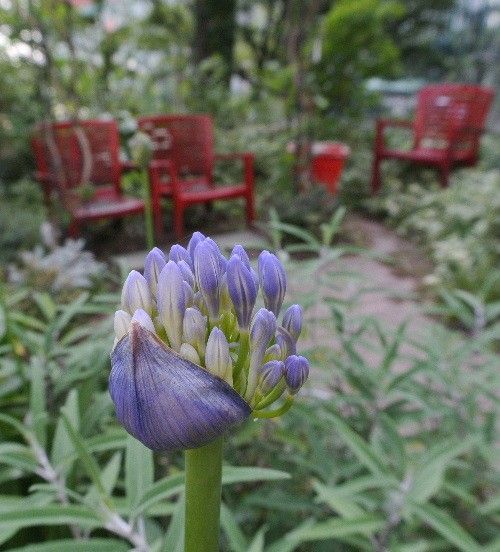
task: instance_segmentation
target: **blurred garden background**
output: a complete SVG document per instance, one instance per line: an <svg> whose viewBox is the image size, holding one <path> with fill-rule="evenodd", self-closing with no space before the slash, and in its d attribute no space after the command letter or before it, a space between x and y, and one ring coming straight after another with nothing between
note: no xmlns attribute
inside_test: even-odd
<svg viewBox="0 0 500 552"><path fill-rule="evenodd" d="M143 212L155 176L141 156L140 117L150 115L207 114L213 123L217 153L252 152L243 172L255 206L255 218L239 199L189 204L183 214L184 244L195 229L213 237L226 252L240 242L255 260L262 249L276 251L289 273L287 301L304 305L306 322L300 349L311 361L312 375L291 411L280 419L250 421L226 441L220 550L233 552L352 551L422 552L444 550L500 552L499 370L500 316L500 2L496 0L0 0L0 550L35 552L182 551L183 454L153 455L118 426L107 388L114 317L124 276L131 269L140 269L149 235ZM372 189L372 169L377 140L376 121L382 118L413 120L423 87L459 82L495 92L483 124L466 128L481 146L469 166L452 167L446 188L438 169L394 159L383 161L380 189ZM62 175L67 152L54 129L64 120L77 129L94 119L118 123L119 184L137 210L115 220L85 220L73 227L75 216L99 195L84 154L70 204L58 179L45 179L32 140L38 135ZM155 244L167 253L174 240L175 203L170 195L159 197L160 218L155 218ZM412 126L386 129L387 147L393 151L412 150ZM214 165L215 181L224 184L241 180L241 162L230 158ZM330 146L336 148L326 182L318 182L313 160Z"/></svg>

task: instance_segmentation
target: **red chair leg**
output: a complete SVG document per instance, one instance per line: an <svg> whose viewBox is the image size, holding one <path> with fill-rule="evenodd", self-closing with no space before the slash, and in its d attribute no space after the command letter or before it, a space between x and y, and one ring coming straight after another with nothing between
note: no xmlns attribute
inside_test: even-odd
<svg viewBox="0 0 500 552"><path fill-rule="evenodd" d="M173 210L173 220L174 232L176 239L182 239L184 236L184 223L183 221L185 206L182 202L174 199Z"/></svg>
<svg viewBox="0 0 500 552"><path fill-rule="evenodd" d="M376 194L380 190L381 184L380 165L382 160L376 153L373 158L372 173L371 186L372 194Z"/></svg>
<svg viewBox="0 0 500 552"><path fill-rule="evenodd" d="M253 192L252 194L251 192L246 195L245 199L246 203L245 207L246 211L246 220L248 225L251 225L255 219L255 214L254 201Z"/></svg>

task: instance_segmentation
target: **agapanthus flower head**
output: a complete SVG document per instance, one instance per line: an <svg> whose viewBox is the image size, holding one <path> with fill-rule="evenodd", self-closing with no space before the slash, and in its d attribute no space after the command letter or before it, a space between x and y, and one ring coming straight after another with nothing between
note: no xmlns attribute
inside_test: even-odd
<svg viewBox="0 0 500 552"><path fill-rule="evenodd" d="M287 309L280 325L278 317L286 291L286 273L278 258L264 251L259 258L257 275L244 248L240 244L234 247L228 261L214 241L196 231L186 248L173 245L167 257L156 247L146 257L144 276L135 270L128 275L123 288L121 309L116 312L114 321L115 341L111 357L110 391L120 421L129 432L151 449L164 451L202 446L239 424L251 415L269 417L282 413L290 406L293 398L308 377L309 365L305 358L296 355L296 346L302 326L302 309L296 304ZM254 312L260 288L264 307ZM280 406L275 411L266 409L277 400Z"/></svg>

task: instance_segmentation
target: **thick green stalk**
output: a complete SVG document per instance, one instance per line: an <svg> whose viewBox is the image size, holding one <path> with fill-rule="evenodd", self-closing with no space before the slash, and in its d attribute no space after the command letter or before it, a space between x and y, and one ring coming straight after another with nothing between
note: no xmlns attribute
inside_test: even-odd
<svg viewBox="0 0 500 552"><path fill-rule="evenodd" d="M201 448L186 450L185 455L186 484L185 499L186 503L185 510L185 552L219 552L219 536L223 442L222 437Z"/></svg>

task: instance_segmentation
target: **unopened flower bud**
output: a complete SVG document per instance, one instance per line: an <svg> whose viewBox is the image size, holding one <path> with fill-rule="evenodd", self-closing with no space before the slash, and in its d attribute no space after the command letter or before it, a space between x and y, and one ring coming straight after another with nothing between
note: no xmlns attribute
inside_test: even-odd
<svg viewBox="0 0 500 552"><path fill-rule="evenodd" d="M164 254L159 248L155 247L150 251L146 257L144 267L144 276L150 287L153 297L157 298L157 288L159 275L166 263L166 259Z"/></svg>
<svg viewBox="0 0 500 552"><path fill-rule="evenodd" d="M184 315L183 326L183 341L193 346L200 357L204 356L205 350L205 343L207 331L207 323L206 319L197 308L187 308Z"/></svg>
<svg viewBox="0 0 500 552"><path fill-rule="evenodd" d="M238 256L248 270L250 270L251 266L250 265L250 260L247 253L243 247L238 244L233 247L233 249L231 253L231 257L236 256L234 255Z"/></svg>
<svg viewBox="0 0 500 552"><path fill-rule="evenodd" d="M182 332L184 313L186 309L186 303L184 287L184 283L180 269L175 262L169 261L165 266L160 274L158 284L158 311L160 319L165 329L170 345L174 350L178 351L181 345Z"/></svg>
<svg viewBox="0 0 500 552"><path fill-rule="evenodd" d="M206 239L205 235L198 231L195 231L192 236L188 244L187 249L190 255L192 262L190 264L194 263L194 252L196 248L197 245Z"/></svg>
<svg viewBox="0 0 500 552"><path fill-rule="evenodd" d="M193 306L194 293L193 290L189 284L185 281L183 281L183 285L185 298L186 307L190 307Z"/></svg>
<svg viewBox="0 0 500 552"><path fill-rule="evenodd" d="M179 267L181 271L183 279L192 287L190 288L194 288L195 282L194 274L193 273L191 267L186 261L182 260L176 263Z"/></svg>
<svg viewBox="0 0 500 552"><path fill-rule="evenodd" d="M141 308L147 312L151 312L153 307L153 301L149 287L147 282L143 275L134 270L131 271L126 280L122 289L121 302L123 309L132 315L136 310Z"/></svg>
<svg viewBox="0 0 500 552"><path fill-rule="evenodd" d="M119 310L115 312L114 319L114 331L116 339L119 340L127 334L129 330L131 319L131 317L129 313L123 310Z"/></svg>
<svg viewBox="0 0 500 552"><path fill-rule="evenodd" d="M198 244L194 253L194 265L196 282L207 307L210 319L214 320L218 319L220 306L220 286L222 275L218 250L216 251L208 239Z"/></svg>
<svg viewBox="0 0 500 552"><path fill-rule="evenodd" d="M210 334L206 345L205 358L205 365L207 370L211 373L223 379L231 385L232 385L232 360L230 355L229 346L224 334L219 328L214 327Z"/></svg>
<svg viewBox="0 0 500 552"><path fill-rule="evenodd" d="M179 352L180 356L193 363L199 365L200 363L200 359L198 354L196 350L193 346L188 343L182 343Z"/></svg>
<svg viewBox="0 0 500 552"><path fill-rule="evenodd" d="M294 394L300 389L307 379L309 374L310 368L308 360L304 356L290 355L285 361L285 377L287 385L291 393Z"/></svg>
<svg viewBox="0 0 500 552"><path fill-rule="evenodd" d="M273 360L266 363L259 368L258 379L258 385L263 395L266 395L274 389L285 373L285 366L283 362L279 360Z"/></svg>
<svg viewBox="0 0 500 552"><path fill-rule="evenodd" d="M283 302L286 290L286 275L283 266L277 257L265 250L260 254L258 259L259 281L263 294L265 306L277 316Z"/></svg>
<svg viewBox="0 0 500 552"><path fill-rule="evenodd" d="M191 267L192 261L188 251L182 246L178 244L171 245L171 248L169 254L169 260L179 263L182 260L186 262Z"/></svg>
<svg viewBox="0 0 500 552"><path fill-rule="evenodd" d="M227 269L227 282L229 294L232 302L234 306L240 329L248 329L250 322L257 295L257 291L255 287L254 281L251 273L239 256L233 255L229 261Z"/></svg>
<svg viewBox="0 0 500 552"><path fill-rule="evenodd" d="M147 313L142 309L137 309L132 317L131 322L136 322L140 324L144 328L153 333L155 333L155 328L152 320L148 313Z"/></svg>
<svg viewBox="0 0 500 552"><path fill-rule="evenodd" d="M289 333L296 342L300 335L302 327L303 315L303 311L301 305L295 304L289 307L286 311L283 317L282 327Z"/></svg>
<svg viewBox="0 0 500 552"><path fill-rule="evenodd" d="M282 360L286 357L283 356L282 351L280 347L277 343L275 343L265 351L264 361L267 362L273 360Z"/></svg>
<svg viewBox="0 0 500 552"><path fill-rule="evenodd" d="M296 342L288 332L283 327L278 327L276 334L276 341L281 350L281 358L285 359L285 358L296 353Z"/></svg>

